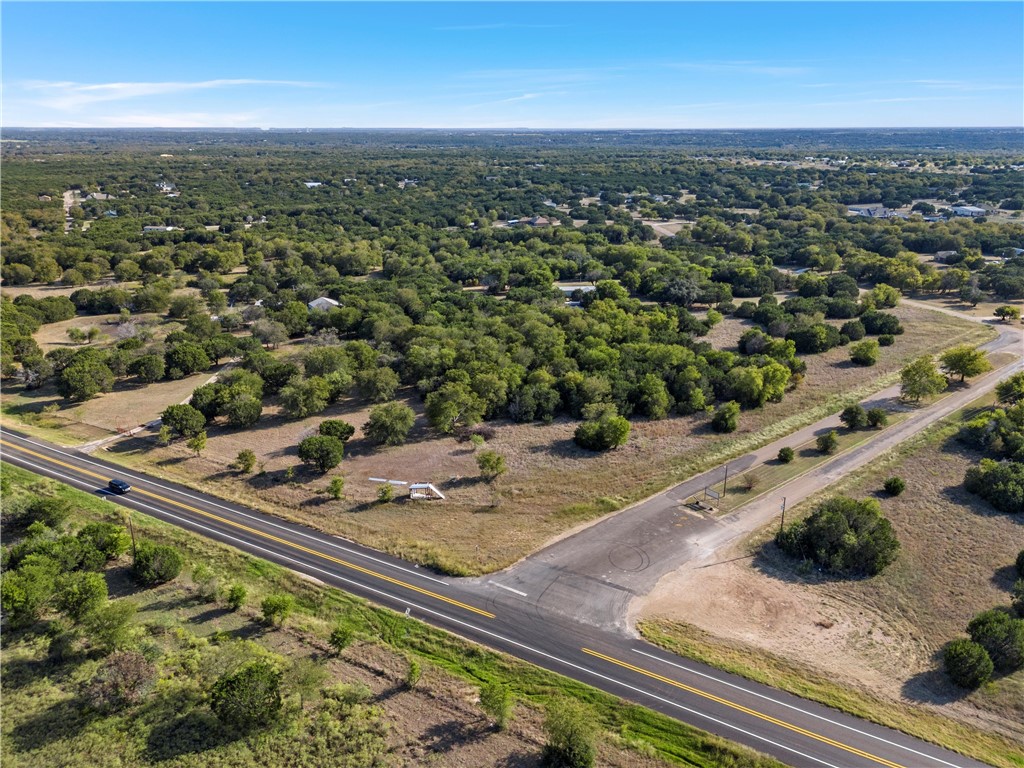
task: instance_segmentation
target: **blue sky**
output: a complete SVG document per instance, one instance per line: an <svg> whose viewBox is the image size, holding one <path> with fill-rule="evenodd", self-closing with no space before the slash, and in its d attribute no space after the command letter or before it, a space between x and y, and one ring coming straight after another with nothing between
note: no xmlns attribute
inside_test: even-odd
<svg viewBox="0 0 1024 768"><path fill-rule="evenodd" d="M1018 2L810 3L291 3L89 3L2 2L3 126L218 127L718 128L1021 125L1024 118L1024 4Z"/></svg>

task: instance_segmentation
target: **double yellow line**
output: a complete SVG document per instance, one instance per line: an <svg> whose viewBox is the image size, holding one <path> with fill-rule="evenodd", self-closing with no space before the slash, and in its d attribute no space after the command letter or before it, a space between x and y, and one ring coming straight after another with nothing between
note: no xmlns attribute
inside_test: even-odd
<svg viewBox="0 0 1024 768"><path fill-rule="evenodd" d="M581 648L584 653L615 665L697 695L777 726L858 756L873 761L889 768L905 768L898 764L784 721L707 692L590 649Z"/></svg>
<svg viewBox="0 0 1024 768"><path fill-rule="evenodd" d="M178 501L140 488L134 488L133 493L175 506L217 522L259 537L340 565L352 570L463 609L487 618L496 618L494 614L476 607L358 565L307 547ZM35 457L43 461L69 469L79 474L107 481L107 476L64 462L1 439L0 444L6 448Z"/></svg>

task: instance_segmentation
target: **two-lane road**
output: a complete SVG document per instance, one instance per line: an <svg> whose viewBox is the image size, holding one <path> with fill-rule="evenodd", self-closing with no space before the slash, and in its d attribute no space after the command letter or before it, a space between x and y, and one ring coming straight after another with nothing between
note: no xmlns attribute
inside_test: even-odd
<svg viewBox="0 0 1024 768"><path fill-rule="evenodd" d="M93 493L104 488L109 477L122 477L134 486L126 496L108 496L112 504L124 505L382 604L459 635L656 710L687 723L774 756L793 766L947 768L981 764L902 734L694 662L686 661L623 634L572 621L563 615L542 611L531 597L507 586L482 580L446 579L388 555L171 483L3 430L0 434L1 460Z"/></svg>

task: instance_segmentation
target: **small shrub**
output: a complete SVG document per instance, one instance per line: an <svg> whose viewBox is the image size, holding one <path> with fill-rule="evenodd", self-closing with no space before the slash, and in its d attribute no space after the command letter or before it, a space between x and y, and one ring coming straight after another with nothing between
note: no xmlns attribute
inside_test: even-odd
<svg viewBox="0 0 1024 768"><path fill-rule="evenodd" d="M138 544L132 568L133 574L141 584L148 586L164 583L175 579L180 573L184 564L184 559L177 549L168 545L160 545L144 541Z"/></svg>
<svg viewBox="0 0 1024 768"><path fill-rule="evenodd" d="M254 452L249 449L244 449L238 453L232 467L243 473L250 473L255 466L257 458Z"/></svg>
<svg viewBox="0 0 1024 768"><path fill-rule="evenodd" d="M711 426L716 432L727 433L735 431L738 426L738 419L740 411L740 407L738 403L734 401L729 401L718 406L714 413L711 422Z"/></svg>
<svg viewBox="0 0 1024 768"><path fill-rule="evenodd" d="M888 414L886 410L882 408L877 407L866 410L867 424L873 428L881 428L888 425Z"/></svg>
<svg viewBox="0 0 1024 768"><path fill-rule="evenodd" d="M507 471L507 466L504 457L494 451L488 450L479 453L476 457L476 462L482 476L488 480L493 480Z"/></svg>
<svg viewBox="0 0 1024 768"><path fill-rule="evenodd" d="M219 580L213 571L209 567L204 564L199 564L193 569L192 580L196 586L199 596L203 599L209 602L216 600L219 590Z"/></svg>
<svg viewBox="0 0 1024 768"><path fill-rule="evenodd" d="M995 668L1002 672L1011 672L1024 667L1024 619L1015 618L1006 610L997 608L985 611L979 614L968 624L967 631L971 638L986 650Z"/></svg>
<svg viewBox="0 0 1024 768"><path fill-rule="evenodd" d="M884 347L893 346L895 339L894 335L890 334L882 334L877 339L879 346Z"/></svg>
<svg viewBox="0 0 1024 768"><path fill-rule="evenodd" d="M348 441L353 435L355 431L354 426L342 420L332 419L328 419L319 424L319 435L334 437L344 442Z"/></svg>
<svg viewBox="0 0 1024 768"><path fill-rule="evenodd" d="M408 668L405 682L408 689L412 690L417 686L421 679L422 675L422 670L418 661L413 658L409 658L408 663Z"/></svg>
<svg viewBox="0 0 1024 768"><path fill-rule="evenodd" d="M542 757L542 764L550 768L590 768L595 764L596 756L595 738L596 728L594 715L575 700L564 699L549 705L544 725L547 738Z"/></svg>
<svg viewBox="0 0 1024 768"><path fill-rule="evenodd" d="M261 604L261 608L264 620L267 624L280 626L292 612L294 605L294 600L290 595L282 594L276 594L266 597Z"/></svg>
<svg viewBox="0 0 1024 768"><path fill-rule="evenodd" d="M328 488L328 493L334 500L340 500L343 496L345 481L343 477L335 477L331 479Z"/></svg>
<svg viewBox="0 0 1024 768"><path fill-rule="evenodd" d="M340 624L331 631L329 638L329 643L336 654L339 654L353 642L355 635L354 630L347 626Z"/></svg>
<svg viewBox="0 0 1024 768"><path fill-rule="evenodd" d="M854 404L846 407L839 416L840 420L849 430L856 430L867 426L868 422L866 412L864 408L858 404Z"/></svg>
<svg viewBox="0 0 1024 768"><path fill-rule="evenodd" d="M891 496L897 496L904 492L906 486L904 481L900 477L894 476L886 479L883 485L885 491Z"/></svg>
<svg viewBox="0 0 1024 768"><path fill-rule="evenodd" d="M509 721L514 703L514 698L508 687L496 682L491 682L482 687L480 693L480 704L483 711L493 719L498 730L505 730Z"/></svg>
<svg viewBox="0 0 1024 768"><path fill-rule="evenodd" d="M760 483L760 477L755 473L751 472L749 473L745 473L742 478L742 486L749 492L754 490Z"/></svg>
<svg viewBox="0 0 1024 768"><path fill-rule="evenodd" d="M384 483L378 488L377 495L377 500L382 503L390 503L394 498L394 489L392 485L388 483Z"/></svg>
<svg viewBox="0 0 1024 768"><path fill-rule="evenodd" d="M230 609L236 611L240 609L245 603L247 596L247 590L242 584L231 584L227 594L227 603Z"/></svg>
<svg viewBox="0 0 1024 768"><path fill-rule="evenodd" d="M141 652L133 650L115 652L107 657L85 692L85 698L92 707L101 711L108 711L136 704L141 700L155 681L157 669Z"/></svg>
<svg viewBox="0 0 1024 768"><path fill-rule="evenodd" d="M994 669L993 662L983 647L974 641L967 639L959 639L951 642L945 649L943 655L944 666L947 674L953 683L960 687L973 690L979 687L990 679Z"/></svg>
<svg viewBox="0 0 1024 768"><path fill-rule="evenodd" d="M211 694L211 708L220 721L226 725L243 730L249 730L272 723L277 717L282 705L280 686L282 674L266 661L255 661L244 666L236 672L221 676L213 686Z"/></svg>
<svg viewBox="0 0 1024 768"><path fill-rule="evenodd" d="M483 446L486 442L484 436L480 434L471 434L470 437L470 441L474 448L474 450Z"/></svg>
<svg viewBox="0 0 1024 768"><path fill-rule="evenodd" d="M795 457L795 452L793 448L787 446L780 449L777 456L779 462L786 464L791 463Z"/></svg>
<svg viewBox="0 0 1024 768"><path fill-rule="evenodd" d="M827 433L819 436L816 440L816 446L818 451L824 454L830 454L834 453L838 446L838 434L834 429Z"/></svg>

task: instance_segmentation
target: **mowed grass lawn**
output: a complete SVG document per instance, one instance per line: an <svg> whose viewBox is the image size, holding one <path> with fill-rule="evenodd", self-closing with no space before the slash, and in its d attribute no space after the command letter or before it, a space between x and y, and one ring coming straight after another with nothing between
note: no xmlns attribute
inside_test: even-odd
<svg viewBox="0 0 1024 768"><path fill-rule="evenodd" d="M496 434L487 447L505 457L510 471L493 484L481 481L470 444L438 436L427 428L419 398L410 393L404 397L419 415L411 441L404 446L379 450L367 444L360 431L369 409L363 401L343 400L315 418L298 421L282 418L271 405L256 428L243 432L211 427L207 450L197 459L180 442L161 449L149 435L116 444L105 456L426 564L452 573L475 574L505 567L571 527L646 497L670 485L825 416L893 382L899 369L918 355L935 353L955 343L980 343L992 337L992 330L981 324L913 307L895 309L907 329L894 346L882 349L879 363L870 370L851 365L845 347L807 358L807 378L780 403L742 414L738 432L720 436L709 429L707 416L673 417L660 421L635 420L628 444L602 455L580 450L571 439L578 422L564 417L549 425L496 422ZM343 418L358 427L341 465L323 478L306 472L297 459L296 445L325 418ZM377 487L371 477L436 483L449 498L443 502L374 503ZM732 348L750 322L728 318L707 339L718 348ZM264 474L241 476L229 469L240 449L252 449ZM337 502L323 494L331 476L345 477L345 498Z"/></svg>

